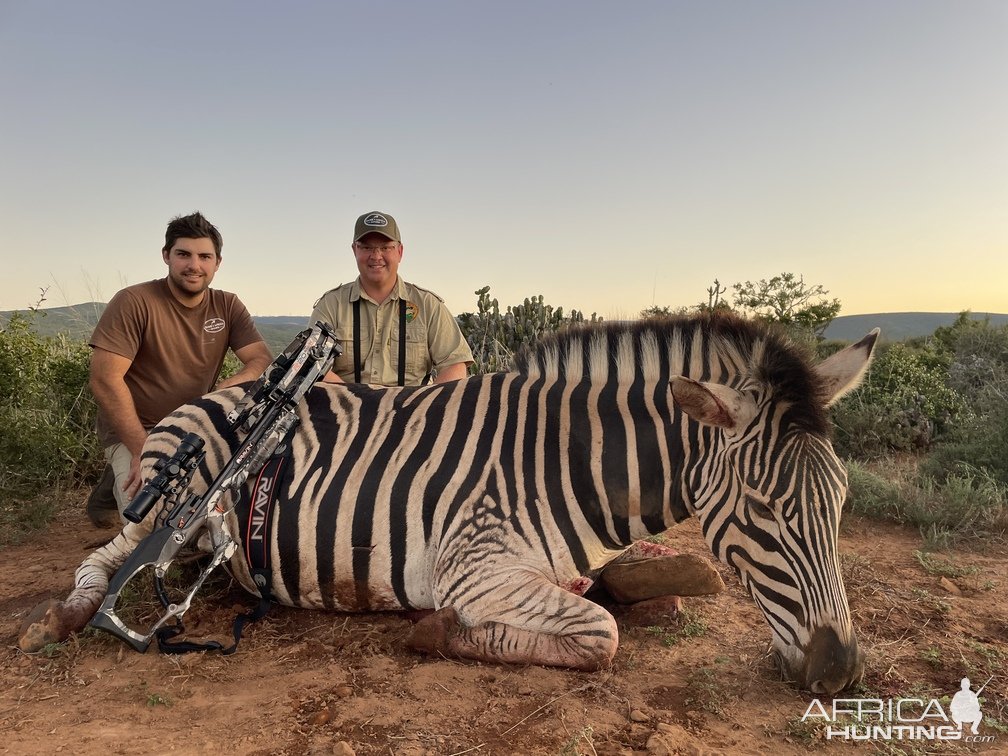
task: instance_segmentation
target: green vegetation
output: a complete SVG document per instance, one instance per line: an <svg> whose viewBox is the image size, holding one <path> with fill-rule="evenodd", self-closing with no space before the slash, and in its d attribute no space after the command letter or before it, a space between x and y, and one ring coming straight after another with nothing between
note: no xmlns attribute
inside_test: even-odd
<svg viewBox="0 0 1008 756"><path fill-rule="evenodd" d="M39 337L31 328L32 319L42 316L36 310L24 315L13 315L0 332L0 442L0 544L18 539L47 522L65 489L77 483L93 480L100 468L100 452L94 430L95 405L87 389L89 349L84 342L71 340L65 336Z"/></svg>
<svg viewBox="0 0 1008 756"><path fill-rule="evenodd" d="M473 353L475 363L472 369L476 375L510 369L515 355L522 346L532 344L543 336L571 324L583 322L585 318L579 311L573 310L569 315L565 315L562 308L555 308L544 303L542 296L527 298L521 304L510 306L502 313L497 299L489 297L490 287L486 286L474 292L478 296L476 312L461 313L456 319ZM593 314L590 319L594 323L598 318Z"/></svg>
<svg viewBox="0 0 1008 756"><path fill-rule="evenodd" d="M937 329L932 338L911 340L884 350L876 359L864 384L833 408L837 451L849 459L850 506L855 511L920 527L930 547L941 547L965 538L1002 537L1008 532L1008 325L992 326L988 320L974 320L964 312L952 326Z"/></svg>
<svg viewBox="0 0 1008 756"><path fill-rule="evenodd" d="M1008 530L1008 488L997 481L985 470L965 467L951 473L942 481L915 472L912 466L889 460L869 467L855 460L847 462L849 487L847 507L852 511L876 518L919 527L929 548L943 548L964 539L976 539L986 536L1003 536Z"/></svg>
<svg viewBox="0 0 1008 756"><path fill-rule="evenodd" d="M573 734L561 747L558 752L558 756L580 756L583 754L596 754L593 742L593 736L594 732L592 726L586 726L579 731Z"/></svg>
<svg viewBox="0 0 1008 756"><path fill-rule="evenodd" d="M840 311L842 305L838 299L825 299L828 292L822 285L806 285L802 276L786 272L766 280L733 284L733 306L739 311L767 321L780 323L797 332L810 332L819 337Z"/></svg>
<svg viewBox="0 0 1008 756"><path fill-rule="evenodd" d="M734 700L735 696L727 690L723 675L718 670L707 667L702 667L691 672L687 679L685 705L687 709L700 710L717 715L722 714L725 706Z"/></svg>
<svg viewBox="0 0 1008 756"><path fill-rule="evenodd" d="M700 637L706 634L708 628L706 622L697 612L684 608L679 611L673 626L648 626L644 628L646 632L659 638L663 644L669 647L677 645L679 641L688 638Z"/></svg>

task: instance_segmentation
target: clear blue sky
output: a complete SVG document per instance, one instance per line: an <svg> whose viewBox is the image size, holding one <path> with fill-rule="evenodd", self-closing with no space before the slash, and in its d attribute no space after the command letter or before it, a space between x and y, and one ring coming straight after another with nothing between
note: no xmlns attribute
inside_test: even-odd
<svg viewBox="0 0 1008 756"><path fill-rule="evenodd" d="M0 278L0 309L25 308L48 285L48 307L109 298L120 286L164 276L160 250L168 218L199 208L223 230L225 259L213 285L238 292L254 315L307 314L320 293L357 275L349 245L355 216L376 208L396 215L404 235L403 277L440 293L454 312L475 309L475 289L488 284L504 306L541 293L548 303L613 317L633 316L646 306L696 304L715 277L728 284L794 271L843 301L843 314L912 310L1008 312L1008 3L1003 0L552 2L37 2L0 0L0 220L5 275Z"/></svg>

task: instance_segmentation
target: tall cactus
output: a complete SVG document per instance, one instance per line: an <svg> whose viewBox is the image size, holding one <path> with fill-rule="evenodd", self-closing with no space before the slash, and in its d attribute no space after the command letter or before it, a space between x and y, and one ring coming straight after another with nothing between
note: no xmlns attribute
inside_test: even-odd
<svg viewBox="0 0 1008 756"><path fill-rule="evenodd" d="M523 346L534 342L547 333L557 330L570 324L583 322L586 318L579 310L572 310L568 316L564 314L563 308L545 304L542 295L526 298L522 304L510 306L502 313L497 299L490 296L490 286L486 286L474 292L477 296L477 311L460 314L457 319L463 334L472 349L475 362L473 372L477 374L507 370L512 367L514 354ZM594 312L589 319L593 322L601 319Z"/></svg>

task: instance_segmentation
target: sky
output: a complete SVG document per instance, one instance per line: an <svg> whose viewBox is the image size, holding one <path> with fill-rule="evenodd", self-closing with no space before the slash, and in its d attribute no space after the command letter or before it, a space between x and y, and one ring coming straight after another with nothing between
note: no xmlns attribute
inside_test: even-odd
<svg viewBox="0 0 1008 756"><path fill-rule="evenodd" d="M441 295L455 314L476 309L475 290L488 285L502 308L541 293L548 304L614 318L635 316L650 305L676 307L704 302L713 279L729 285L794 272L842 302L841 314L911 311L1008 312L1008 4L1005 0L667 0L656 2L574 0L303 2L89 2L0 0L0 238L5 274L0 277L0 310L25 309L45 295L44 307L108 300L120 287L164 276L164 227L173 216L200 210L221 229L225 247L214 287L237 292L253 315L308 315L320 294L357 276L350 245L355 218L374 209L393 214L406 246L400 275Z"/></svg>

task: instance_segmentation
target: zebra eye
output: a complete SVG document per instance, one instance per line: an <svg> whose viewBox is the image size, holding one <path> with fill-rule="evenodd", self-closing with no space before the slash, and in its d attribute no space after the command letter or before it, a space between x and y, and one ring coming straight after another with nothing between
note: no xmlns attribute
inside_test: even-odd
<svg viewBox="0 0 1008 756"><path fill-rule="evenodd" d="M745 502L749 511L755 516L763 519L772 520L776 520L773 504L769 498L756 491L747 488L744 493Z"/></svg>

